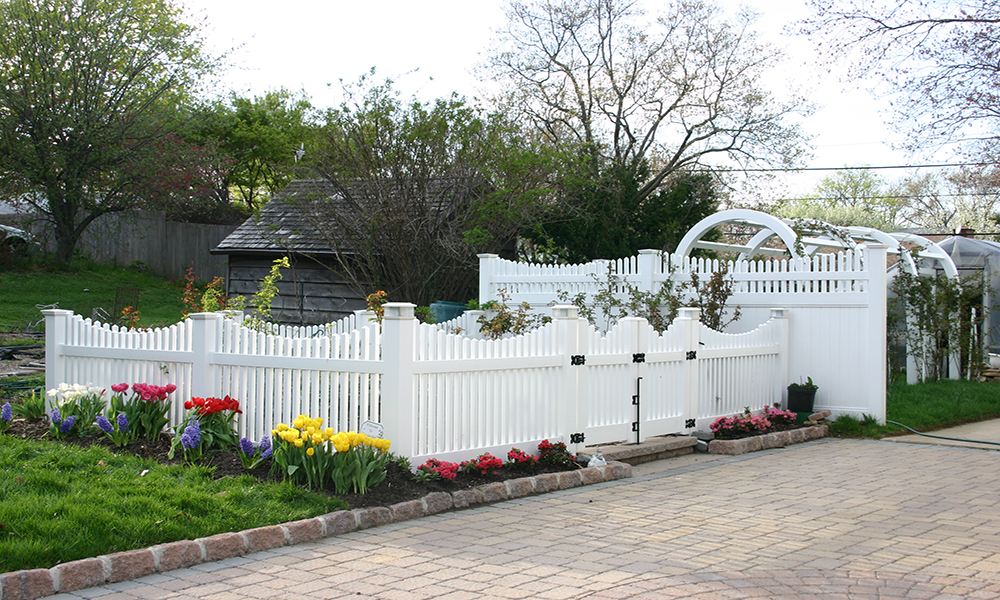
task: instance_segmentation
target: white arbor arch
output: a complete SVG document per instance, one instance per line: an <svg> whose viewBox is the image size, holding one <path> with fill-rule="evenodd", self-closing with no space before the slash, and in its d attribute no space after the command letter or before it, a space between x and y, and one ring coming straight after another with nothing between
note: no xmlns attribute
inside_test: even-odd
<svg viewBox="0 0 1000 600"><path fill-rule="evenodd" d="M901 269L913 275L934 275L939 269L949 277L956 278L960 275L951 255L931 240L914 234L898 232L890 233L871 228L858 226L838 227L821 221L808 219L787 220L753 210L735 209L720 212L705 218L689 230L679 244L676 253L682 257L688 257L693 249L704 249L739 253L739 259L749 259L759 255L807 258L822 250L852 250L867 244L885 245L887 255L895 256ZM745 244L730 242L710 242L702 238L723 223L759 228ZM907 348L907 379L910 384L918 381L918 372L911 348ZM957 352L951 358L951 378L959 378L959 357ZM784 248L768 247L768 243L776 237L784 244Z"/></svg>
<svg viewBox="0 0 1000 600"><path fill-rule="evenodd" d="M834 250L852 250L864 244L875 243L887 245L887 254L897 256L903 269L915 275L939 269L951 277L958 277L958 271L951 257L934 242L918 235L906 233L889 233L866 227L838 227L816 220L787 220L754 210L732 209L710 215L692 227L679 243L675 253L682 257L688 257L695 248L739 253L739 259L748 259L760 255L805 258L823 249ZM723 223L759 228L746 244L707 241L702 238ZM765 245L777 236L785 248L775 248ZM909 250L903 243L913 245L915 250Z"/></svg>

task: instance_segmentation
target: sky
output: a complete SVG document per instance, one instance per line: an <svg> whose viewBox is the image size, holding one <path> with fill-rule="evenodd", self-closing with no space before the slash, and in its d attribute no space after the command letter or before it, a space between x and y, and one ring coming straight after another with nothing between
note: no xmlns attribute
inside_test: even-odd
<svg viewBox="0 0 1000 600"><path fill-rule="evenodd" d="M489 46L494 30L504 24L503 0L384 0L368 3L339 0L298 0L282 3L259 0L186 0L192 14L204 20L203 31L215 52L231 50L232 67L222 84L242 95L257 95L280 87L307 92L315 106L333 106L339 102L340 81L352 82L375 66L378 81L390 76L401 91L429 100L456 92L469 98L484 91L472 72ZM816 145L808 167L907 165L907 154L891 147L903 137L886 126L888 104L865 89L842 79L845 64L830 71L816 66L811 44L806 39L782 33L787 24L809 15L802 0L760 1L745 3L761 14L757 29L772 43L787 47L791 60L781 76L795 78L819 108L801 123ZM832 173L819 171L781 177L785 187L771 193L793 197L811 191L819 179ZM739 0L720 0L729 15L737 11ZM904 176L904 170L879 171L889 180Z"/></svg>

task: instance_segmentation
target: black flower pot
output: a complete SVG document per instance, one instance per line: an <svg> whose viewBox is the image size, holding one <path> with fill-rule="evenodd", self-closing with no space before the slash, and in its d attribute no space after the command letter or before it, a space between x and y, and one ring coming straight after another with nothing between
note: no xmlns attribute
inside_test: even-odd
<svg viewBox="0 0 1000 600"><path fill-rule="evenodd" d="M792 412L810 414L814 411L813 407L816 393L816 389L804 389L789 387L787 399L787 410Z"/></svg>

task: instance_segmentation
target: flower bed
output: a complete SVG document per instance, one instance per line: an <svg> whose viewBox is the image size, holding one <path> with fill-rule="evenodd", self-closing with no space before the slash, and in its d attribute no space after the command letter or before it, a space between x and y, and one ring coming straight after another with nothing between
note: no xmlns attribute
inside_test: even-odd
<svg viewBox="0 0 1000 600"><path fill-rule="evenodd" d="M740 414L716 419L710 427L715 437L709 444L708 453L734 455L766 449L783 447L787 445L824 437L828 434L828 427L824 425L811 427L804 427L795 422L798 414L773 407L766 407L758 414L754 414L747 408Z"/></svg>
<svg viewBox="0 0 1000 600"><path fill-rule="evenodd" d="M737 455L761 450L784 447L789 445L826 437L829 432L828 426L823 424L813 426L801 427L783 431L778 431L737 439L717 439L709 442L708 451L711 454Z"/></svg>

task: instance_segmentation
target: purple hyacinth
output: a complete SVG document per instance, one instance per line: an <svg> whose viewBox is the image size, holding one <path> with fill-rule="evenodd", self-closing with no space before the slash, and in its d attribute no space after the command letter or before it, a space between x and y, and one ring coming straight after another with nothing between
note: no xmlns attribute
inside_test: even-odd
<svg viewBox="0 0 1000 600"><path fill-rule="evenodd" d="M239 441L239 446L244 455L250 457L254 455L255 451L254 444L250 439L246 437L242 437Z"/></svg>
<svg viewBox="0 0 1000 600"><path fill-rule="evenodd" d="M124 413L120 412L117 417L118 431L124 433L128 431L129 425L128 419Z"/></svg>
<svg viewBox="0 0 1000 600"><path fill-rule="evenodd" d="M189 450L197 447L200 442L200 422L196 419L192 419L185 428L181 437L181 441L185 449Z"/></svg>
<svg viewBox="0 0 1000 600"><path fill-rule="evenodd" d="M111 422L101 414L96 417L96 422L99 428L103 431L108 434L113 434L113 428Z"/></svg>
<svg viewBox="0 0 1000 600"><path fill-rule="evenodd" d="M76 419L76 415L71 415L64 421L60 427L60 434L67 434L73 427L75 423Z"/></svg>
<svg viewBox="0 0 1000 600"><path fill-rule="evenodd" d="M50 414L50 419L53 425L59 426L62 421L61 413L58 408L53 408Z"/></svg>
<svg viewBox="0 0 1000 600"><path fill-rule="evenodd" d="M11 405L9 402L6 402L0 410L0 419L5 423L10 423L13 418L13 413Z"/></svg>
<svg viewBox="0 0 1000 600"><path fill-rule="evenodd" d="M273 454L273 447L270 443L270 437L266 437L261 440L260 447L262 449L261 454L261 459L269 459Z"/></svg>

